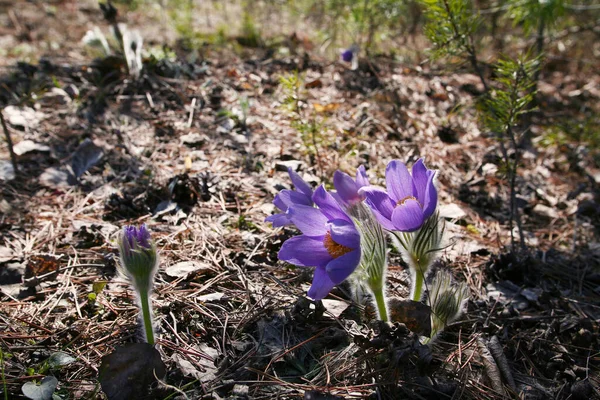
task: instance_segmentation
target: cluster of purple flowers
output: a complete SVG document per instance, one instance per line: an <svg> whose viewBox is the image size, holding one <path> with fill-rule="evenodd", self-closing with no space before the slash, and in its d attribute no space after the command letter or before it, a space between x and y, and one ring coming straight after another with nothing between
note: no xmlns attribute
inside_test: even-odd
<svg viewBox="0 0 600 400"><path fill-rule="evenodd" d="M365 204L382 227L389 231L412 232L418 230L435 211L437 204L437 191L434 185L435 171L427 169L421 159L414 165L411 175L404 163L394 160L389 163L386 170L386 189L371 186L363 166L358 167L355 178L337 170L333 179L335 191L330 193L322 185L313 191L310 185L295 172L289 168L289 174L296 190L283 190L275 197L274 204L281 212L270 216L266 219L276 227L295 225L303 234L289 239L283 245L278 255L279 259L301 267L316 267L312 285L307 295L316 300L323 299L333 287L346 280L369 254L364 254L366 246L361 246L362 234L360 227L361 222L353 211L358 205Z"/></svg>

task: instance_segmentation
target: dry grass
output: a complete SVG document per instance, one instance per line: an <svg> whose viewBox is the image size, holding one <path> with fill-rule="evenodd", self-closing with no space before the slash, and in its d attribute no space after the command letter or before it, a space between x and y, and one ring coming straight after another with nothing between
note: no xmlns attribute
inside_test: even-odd
<svg viewBox="0 0 600 400"><path fill-rule="evenodd" d="M376 80L370 65L354 72L316 58L305 69L305 82L319 79L323 85L306 91L306 107L311 110L313 103L337 105L332 113L318 115L323 121L318 159L289 123L289 115L280 106L279 76L295 70L301 58L264 58L260 49L245 57L209 48L203 57L208 71L191 78L166 78L153 75L138 84L121 79L99 87L86 69L59 67L52 74L64 87L71 83L80 89L81 97L66 104L39 104L40 123L11 131L15 143L28 139L51 146L52 152L20 155L21 177L1 185L0 278L17 277L15 282L0 285L0 348L4 354L2 369L9 398L19 398L23 383L51 374L58 378L60 392L74 398L100 398L97 371L102 357L121 344L140 340L135 299L127 283L116 274L116 234L124 223L149 224L162 258L153 297L160 353L168 368L165 385L155 391L156 398L230 398L318 398L317 392L349 398L446 398L497 399L517 396L504 379L495 390L480 347L497 334L519 392L526 398L576 398L573 382L588 379L598 395L598 256L593 247L598 221L587 215L574 216L581 201L591 197L592 188L571 199L568 194L597 173L592 158L572 147L538 146L523 159L520 187L526 206L525 225L533 255L510 258L501 244L508 243L506 187L492 168L497 164L496 143L477 127L473 98L467 86L477 82L469 73L440 76L379 60ZM424 155L428 166L439 169L440 203L458 205L466 214L448 225L453 244L442 255L442 264L470 286L471 300L464 318L450 327L429 349L399 325L392 328L369 321L339 288L330 297L351 304L341 316L334 316L305 299L311 274L276 261L279 247L295 231L271 228L263 219L273 211L272 197L290 182L277 164L288 159L300 161L299 171L313 184L328 184L336 168L349 172L364 163L373 184L382 184L386 162L394 158L412 162ZM104 158L84 175L77 185L53 186L39 177L47 168L64 166L83 138L90 138L104 150ZM392 255L388 295L407 297L407 274L401 261ZM503 300L488 297L505 280L538 294L519 310L522 295L505 291ZM246 131L218 111L239 109L242 95L251 100ZM56 350L72 354L78 361L50 372L43 362ZM30 278L26 269L38 267L40 255L58 272ZM197 263L196 271L177 277L168 274L170 267L186 261ZM155 210L161 201L172 199L180 207L157 217ZM459 143L444 143L438 135L443 126L457 136ZM95 282L109 282L93 302L88 298ZM536 204L551 206L557 215L546 217L533 210ZM183 135L200 134L196 147L182 142ZM569 105L568 88L554 95ZM598 99L592 96L587 104L596 108Z"/></svg>

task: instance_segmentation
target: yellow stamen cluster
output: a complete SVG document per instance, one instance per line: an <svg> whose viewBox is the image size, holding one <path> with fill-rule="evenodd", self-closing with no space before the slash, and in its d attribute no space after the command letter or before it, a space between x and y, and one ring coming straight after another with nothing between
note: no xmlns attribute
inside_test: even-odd
<svg viewBox="0 0 600 400"><path fill-rule="evenodd" d="M325 236L323 240L324 246L328 252L333 258L337 258L353 250L352 249L338 243L334 241L331 235L330 231L328 231Z"/></svg>
<svg viewBox="0 0 600 400"><path fill-rule="evenodd" d="M400 206L404 204L405 202L409 200L413 200L420 204L417 199L413 196L407 196L397 202L396 205L396 206Z"/></svg>

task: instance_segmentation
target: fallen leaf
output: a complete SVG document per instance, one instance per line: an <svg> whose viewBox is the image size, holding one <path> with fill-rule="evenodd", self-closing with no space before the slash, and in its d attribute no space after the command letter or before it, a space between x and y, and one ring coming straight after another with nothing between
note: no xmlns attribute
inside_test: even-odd
<svg viewBox="0 0 600 400"><path fill-rule="evenodd" d="M20 286L22 282L22 277L25 270L25 266L19 262L2 262L0 269L0 286L17 284L20 291ZM3 288L2 291L8 292L10 288ZM17 292L18 295L18 289ZM11 292L14 293L14 291Z"/></svg>
<svg viewBox="0 0 600 400"><path fill-rule="evenodd" d="M411 331L420 335L429 337L431 334L431 323L430 319L431 311L430 307L420 302L416 302L411 300L402 300L394 298L388 300L388 305L390 312L390 321L403 323Z"/></svg>
<svg viewBox="0 0 600 400"><path fill-rule="evenodd" d="M171 358L182 372L183 376L191 376L196 379L200 380L201 374L199 370L189 361L179 354L175 353Z"/></svg>
<svg viewBox="0 0 600 400"><path fill-rule="evenodd" d="M207 271L212 269L210 265L202 262L194 261L186 261L177 263L166 268L164 272L169 276L175 278L185 277L189 274L194 273L200 271Z"/></svg>
<svg viewBox="0 0 600 400"><path fill-rule="evenodd" d="M191 376L200 381L201 382L207 382L215 380L218 369L215 365L214 362L203 357L197 361L198 369L196 366L179 354L175 353L172 357L172 359L182 372L184 376ZM204 354L213 360L218 357L218 351L211 347L203 343L199 346L199 350Z"/></svg>
<svg viewBox="0 0 600 400"><path fill-rule="evenodd" d="M323 84L321 80L320 79L316 79L314 80L309 82L305 84L305 87L309 89L312 88L319 88L323 87Z"/></svg>
<svg viewBox="0 0 600 400"><path fill-rule="evenodd" d="M99 379L102 389L109 400L123 400L143 398L149 393L150 386L156 381L156 377L163 378L166 374L166 367L162 360L158 351L152 346L147 343L131 343L118 347L110 354L103 357L101 363L99 370Z"/></svg>
<svg viewBox="0 0 600 400"><path fill-rule="evenodd" d="M54 189L64 189L70 187L70 176L68 172L64 170L53 167L48 167L39 177L39 183L44 186Z"/></svg>
<svg viewBox="0 0 600 400"><path fill-rule="evenodd" d="M0 160L0 180L7 181L9 181L15 179L15 171L11 162L6 160Z"/></svg>
<svg viewBox="0 0 600 400"><path fill-rule="evenodd" d="M216 292L197 297L196 300L201 302L218 301L222 299L224 295L225 294L220 292Z"/></svg>
<svg viewBox="0 0 600 400"><path fill-rule="evenodd" d="M66 366L76 361L76 358L67 353L63 352L55 352L48 358L48 364L52 369L56 369L61 367Z"/></svg>
<svg viewBox="0 0 600 400"><path fill-rule="evenodd" d="M323 299L322 302L323 306L327 309L327 313L331 315L336 318L337 318L347 309L349 305L346 302L337 300L327 299Z"/></svg>
<svg viewBox="0 0 600 400"><path fill-rule="evenodd" d="M25 279L36 277L40 278L45 277L51 279L56 276L59 268L59 258L55 256L48 254L43 255L34 255L30 256L27 262L25 273Z"/></svg>
<svg viewBox="0 0 600 400"><path fill-rule="evenodd" d="M164 200L159 203L154 211L154 213L153 217L156 218L166 214L168 214L176 210L178 205L177 202L176 202L169 200Z"/></svg>
<svg viewBox="0 0 600 400"><path fill-rule="evenodd" d="M102 148L94 144L93 141L88 138L83 141L77 148L75 152L73 153L71 163L71 168L75 177L80 178L86 171L97 163L103 157L104 153Z"/></svg>
<svg viewBox="0 0 600 400"><path fill-rule="evenodd" d="M5 246L0 246L0 263L3 263L8 261L14 258L16 256L15 255L11 249Z"/></svg>
<svg viewBox="0 0 600 400"><path fill-rule="evenodd" d="M33 128L38 126L41 118L44 114L40 113L29 107L25 107L7 106L2 111L6 117L7 122L11 125L18 128Z"/></svg>
<svg viewBox="0 0 600 400"><path fill-rule="evenodd" d="M457 220L466 217L466 212L461 209L458 205L454 203L446 204L439 207L439 213L440 217L450 219L455 219Z"/></svg>
<svg viewBox="0 0 600 400"><path fill-rule="evenodd" d="M340 104L338 103L332 103L324 105L322 105L319 103L313 103L314 110L318 113L332 113L334 112L339 108Z"/></svg>
<svg viewBox="0 0 600 400"><path fill-rule="evenodd" d="M26 397L32 400L51 400L53 394L55 390L58 385L58 381L55 377L51 376L45 376L39 384L37 384L34 382L27 382L23 385L21 390Z"/></svg>
<svg viewBox="0 0 600 400"><path fill-rule="evenodd" d="M37 143L30 140L23 140L15 145L13 148L15 154L20 156L29 152L37 151L40 152L48 152L51 150L49 146Z"/></svg>

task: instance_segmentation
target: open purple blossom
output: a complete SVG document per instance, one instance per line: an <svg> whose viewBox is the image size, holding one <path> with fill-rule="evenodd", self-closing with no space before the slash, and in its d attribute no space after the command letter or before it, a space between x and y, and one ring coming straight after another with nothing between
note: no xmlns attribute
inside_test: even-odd
<svg viewBox="0 0 600 400"><path fill-rule="evenodd" d="M279 227L292 224L292 223L287 212L290 207L294 205L300 205L312 207L313 203L312 199L313 191L310 185L306 182L292 169L288 167L288 172L291 180L296 190L290 190L286 189L277 194L273 202L274 205L283 212L269 216L264 220L272 223L273 227Z"/></svg>
<svg viewBox="0 0 600 400"><path fill-rule="evenodd" d="M334 186L337 192L334 195L337 201L346 206L350 206L364 200L365 196L359 193L359 191L362 187L369 186L369 181L364 166L361 165L357 170L356 175L356 179L354 179L347 174L338 170L334 174Z"/></svg>
<svg viewBox="0 0 600 400"><path fill-rule="evenodd" d="M298 266L307 267L316 267L311 288L308 292L308 296L316 300L323 299L335 285L339 284L351 275L360 263L361 256L360 243L360 235L351 219L343 210L333 196L321 185L313 195L314 202L319 208L298 204L290 206L287 213L290 220L301 231L302 235L288 239L281 248L278 254L279 259Z"/></svg>
<svg viewBox="0 0 600 400"><path fill-rule="evenodd" d="M391 160L386 169L386 183L387 191L371 186L360 189L360 193L364 194L375 215L384 228L392 231L413 232L420 228L423 224L434 212L437 206L437 191L434 184L435 170L430 170L425 167L423 159L419 159L414 165L411 174L404 163L398 160Z"/></svg>

